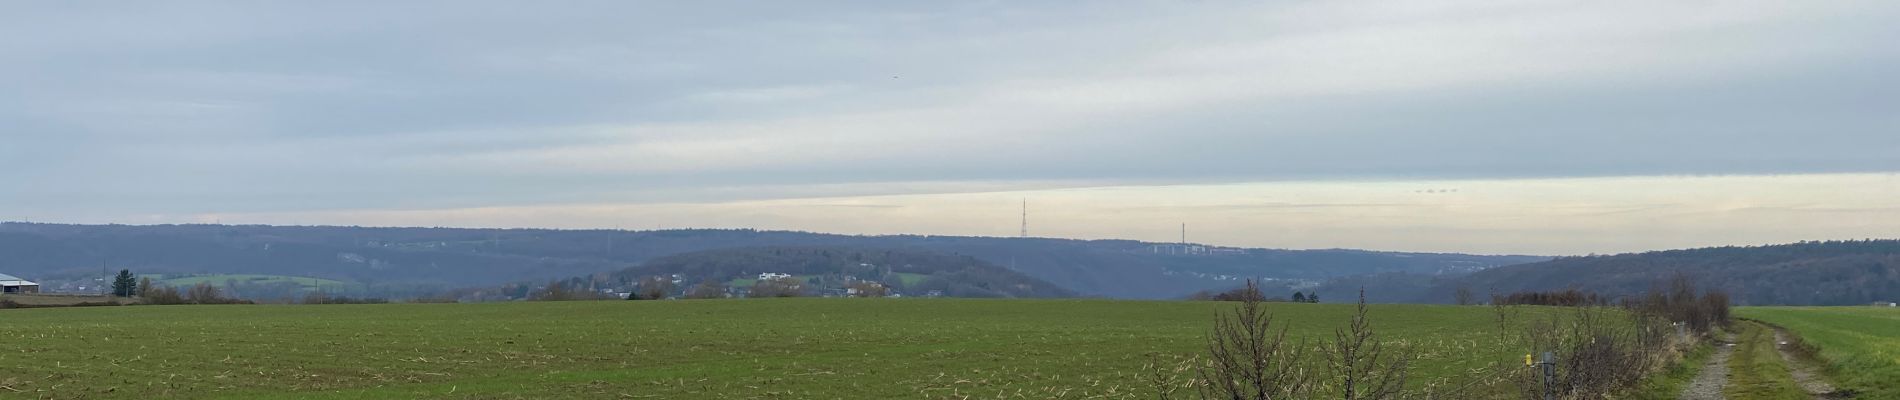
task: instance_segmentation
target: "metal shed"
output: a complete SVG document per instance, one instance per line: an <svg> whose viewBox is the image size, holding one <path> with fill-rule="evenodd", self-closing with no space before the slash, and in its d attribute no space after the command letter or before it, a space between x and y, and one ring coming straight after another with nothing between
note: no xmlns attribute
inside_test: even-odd
<svg viewBox="0 0 1900 400"><path fill-rule="evenodd" d="M0 293L38 293L40 288L38 283L26 280L6 274L0 274Z"/></svg>

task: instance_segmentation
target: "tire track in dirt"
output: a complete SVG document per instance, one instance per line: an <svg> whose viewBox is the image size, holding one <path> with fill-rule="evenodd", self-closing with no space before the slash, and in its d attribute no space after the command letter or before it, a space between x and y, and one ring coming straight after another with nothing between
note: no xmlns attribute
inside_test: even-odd
<svg viewBox="0 0 1900 400"><path fill-rule="evenodd" d="M1691 382L1678 396L1678 400L1725 400L1724 390L1728 382L1728 362L1733 350L1733 335L1725 333L1725 339L1716 341L1714 351L1698 374Z"/></svg>
<svg viewBox="0 0 1900 400"><path fill-rule="evenodd" d="M1813 368L1809 365L1791 349L1792 345L1789 340L1790 334L1780 327L1768 325L1773 330L1778 352L1788 368L1795 382L1805 391L1816 399L1840 399L1851 398L1851 396L1841 392L1834 386L1818 375Z"/></svg>

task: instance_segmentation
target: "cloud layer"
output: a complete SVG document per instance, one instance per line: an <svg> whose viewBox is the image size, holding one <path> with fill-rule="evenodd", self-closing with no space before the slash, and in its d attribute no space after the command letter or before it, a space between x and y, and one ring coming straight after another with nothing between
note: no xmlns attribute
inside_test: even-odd
<svg viewBox="0 0 1900 400"><path fill-rule="evenodd" d="M1538 178L1699 174L1787 174L1900 171L1899 96L1899 3L1872 1L1815 2L1453 1L1421 4L1121 2L1117 3L929 2L565 2L557 6L478 1L412 2L313 2L15 3L0 10L0 180L0 207L41 219L113 219L121 216L543 206L563 204L702 204L816 197L976 192L1041 188L1230 182Z"/></svg>

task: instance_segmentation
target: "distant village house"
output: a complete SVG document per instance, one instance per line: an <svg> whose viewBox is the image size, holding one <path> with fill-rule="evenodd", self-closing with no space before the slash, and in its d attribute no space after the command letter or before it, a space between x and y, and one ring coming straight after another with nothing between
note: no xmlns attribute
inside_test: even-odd
<svg viewBox="0 0 1900 400"><path fill-rule="evenodd" d="M758 280L768 280L785 278L789 278L793 275L781 273L769 273L762 273L758 275Z"/></svg>

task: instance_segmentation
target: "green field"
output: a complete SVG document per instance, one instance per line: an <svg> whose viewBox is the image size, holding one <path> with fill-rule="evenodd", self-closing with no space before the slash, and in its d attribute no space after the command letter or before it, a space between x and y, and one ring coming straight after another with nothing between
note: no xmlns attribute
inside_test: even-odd
<svg viewBox="0 0 1900 400"><path fill-rule="evenodd" d="M328 290L353 287L351 283L341 281L317 278L276 275L236 274L197 274L192 275L172 277L163 275L150 275L154 283L179 288L189 287L201 283L208 283L214 285L224 285L229 281L234 281L251 284L267 284L285 282L297 284L306 288L322 288Z"/></svg>
<svg viewBox="0 0 1900 400"><path fill-rule="evenodd" d="M1200 353L1212 314L1232 303L1084 300L850 299L799 299L758 300L541 302L466 304L151 306L0 310L0 385L23 396L61 398L843 398L1152 398L1151 386L1135 376L1147 363L1173 363ZM1515 360L1524 350L1495 345L1494 316L1488 307L1374 305L1371 316L1388 344L1417 348L1413 384L1479 375L1491 362ZM1346 322L1351 305L1278 303L1268 307L1297 334L1317 339Z"/></svg>
<svg viewBox="0 0 1900 400"><path fill-rule="evenodd" d="M1826 372L1839 386L1859 392L1859 398L1900 399L1900 308L1882 307L1743 307L1736 309L1736 315L1772 323L1791 330L1805 341L1821 348L1821 356L1829 363Z"/></svg>

